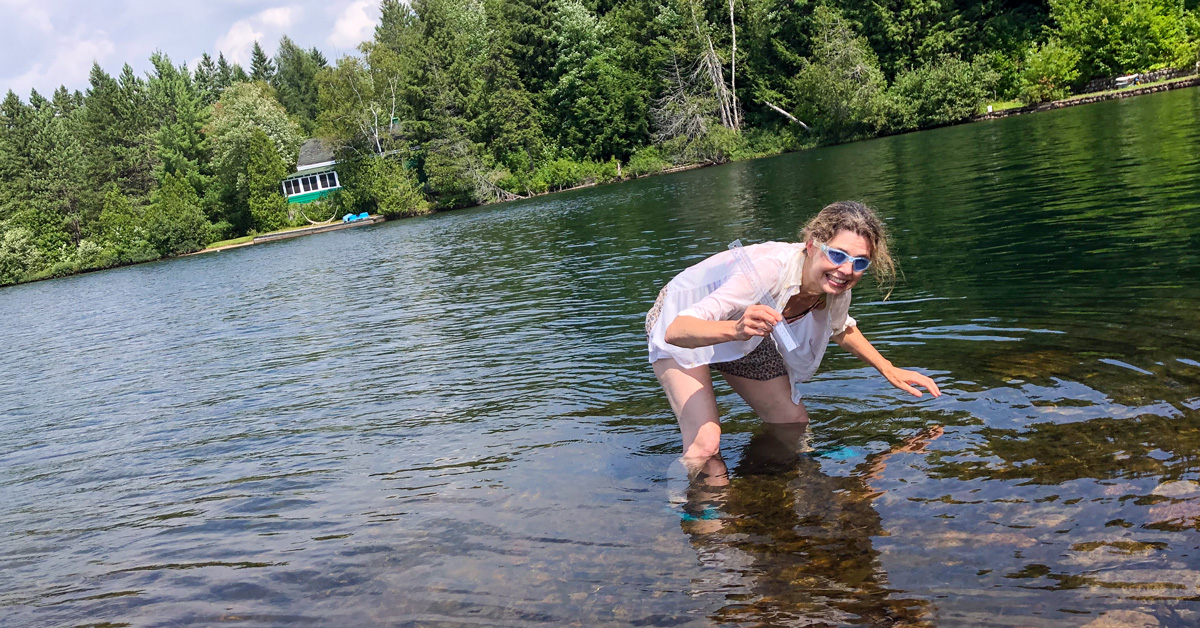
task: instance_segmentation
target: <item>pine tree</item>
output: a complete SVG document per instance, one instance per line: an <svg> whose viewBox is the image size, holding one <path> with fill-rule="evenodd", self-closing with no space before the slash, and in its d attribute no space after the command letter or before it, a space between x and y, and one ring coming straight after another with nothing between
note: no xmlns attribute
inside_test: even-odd
<svg viewBox="0 0 1200 628"><path fill-rule="evenodd" d="M260 233L277 230L288 225L289 220L287 203L280 191L280 183L287 174L288 168L270 137L261 128L254 128L251 134L248 145L248 158L245 175L248 185L248 206L253 229Z"/></svg>
<svg viewBox="0 0 1200 628"><path fill-rule="evenodd" d="M552 87L555 52L553 40L553 26L556 13L556 0L510 0L504 4L504 20L511 31L508 55L512 58L520 81L533 93L541 93Z"/></svg>
<svg viewBox="0 0 1200 628"><path fill-rule="evenodd" d="M210 105L218 99L223 88L219 85L219 69L207 52L202 54L201 59L198 63L194 75L194 81L197 90L200 94L202 105Z"/></svg>
<svg viewBox="0 0 1200 628"><path fill-rule="evenodd" d="M315 129L318 111L318 99L317 74L326 67L324 56L314 49L310 51L302 50L286 35L281 38L275 59L276 73L271 83L276 89L277 98L287 111L299 121L305 134L311 135Z"/></svg>
<svg viewBox="0 0 1200 628"><path fill-rule="evenodd" d="M161 162L159 180L163 180L165 175L172 174L178 175L191 184L197 194L205 190L209 153L207 144L201 131L206 121L205 109L186 69L173 66L167 56L157 52L150 58L156 70L148 84L151 104L158 119L158 155Z"/></svg>
<svg viewBox="0 0 1200 628"><path fill-rule="evenodd" d="M251 57L251 70L250 79L258 81L271 82L275 75L275 66L260 45L256 40L253 45Z"/></svg>
<svg viewBox="0 0 1200 628"><path fill-rule="evenodd" d="M159 164L156 137L156 122L147 82L138 76L129 64L125 64L118 79L120 97L116 102L117 121L118 125L114 133L113 155L118 183L123 193L136 203L144 203L156 185L155 172Z"/></svg>
<svg viewBox="0 0 1200 628"><path fill-rule="evenodd" d="M385 46L398 54L403 53L407 48L415 43L417 33L418 19L416 14L408 3L397 0L383 0L380 5L381 15L380 22L376 27L373 42Z"/></svg>
<svg viewBox="0 0 1200 628"><path fill-rule="evenodd" d="M233 67L224 57L223 52L219 52L218 59L216 65L217 70L216 77L216 83L218 94L235 82Z"/></svg>
<svg viewBox="0 0 1200 628"><path fill-rule="evenodd" d="M33 108L24 102L10 89L0 106L0 222L10 221L25 211L32 197L31 178L34 159L36 129Z"/></svg>
<svg viewBox="0 0 1200 628"><path fill-rule="evenodd" d="M208 243L209 224L201 207L200 199L194 187L181 172L171 172L164 175L161 186L155 191L151 205L145 216L147 239L161 256L179 255L202 249Z"/></svg>

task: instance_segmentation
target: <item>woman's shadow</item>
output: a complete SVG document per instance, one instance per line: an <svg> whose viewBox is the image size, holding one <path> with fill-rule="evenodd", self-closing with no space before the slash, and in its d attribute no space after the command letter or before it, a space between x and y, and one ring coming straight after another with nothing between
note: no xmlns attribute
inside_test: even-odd
<svg viewBox="0 0 1200 628"><path fill-rule="evenodd" d="M728 602L712 618L722 622L759 625L809 625L933 626L933 604L891 587L871 538L885 533L872 502L881 493L870 485L881 476L889 458L900 452L919 452L942 433L942 427L928 428L887 451L870 455L847 477L832 477L822 471L820 459L809 451L806 425L764 424L763 431L751 438L732 474L718 455L688 469L689 480L681 525L707 569L694 583L700 591L724 594Z"/></svg>

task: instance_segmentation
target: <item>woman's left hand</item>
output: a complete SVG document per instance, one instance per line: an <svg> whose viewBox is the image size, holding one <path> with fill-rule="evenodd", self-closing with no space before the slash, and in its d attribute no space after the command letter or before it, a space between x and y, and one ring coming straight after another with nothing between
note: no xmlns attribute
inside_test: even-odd
<svg viewBox="0 0 1200 628"><path fill-rule="evenodd" d="M914 386L919 386L928 390L934 397L938 397L941 393L936 383L930 378L918 372L892 367L883 371L884 375L892 385L917 397L921 397L923 393Z"/></svg>

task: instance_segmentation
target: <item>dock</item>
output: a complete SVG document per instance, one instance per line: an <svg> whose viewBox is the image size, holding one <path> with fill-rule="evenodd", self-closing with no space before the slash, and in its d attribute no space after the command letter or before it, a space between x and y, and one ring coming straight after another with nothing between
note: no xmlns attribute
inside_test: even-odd
<svg viewBox="0 0 1200 628"><path fill-rule="evenodd" d="M352 221L321 225L270 233L257 236L251 241L255 244L280 240L345 229L374 224L385 221L384 217L380 215L375 215L367 218Z"/></svg>

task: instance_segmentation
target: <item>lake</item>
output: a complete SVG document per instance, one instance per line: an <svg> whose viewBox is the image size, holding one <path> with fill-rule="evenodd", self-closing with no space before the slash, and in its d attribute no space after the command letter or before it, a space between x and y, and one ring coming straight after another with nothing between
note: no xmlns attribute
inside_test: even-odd
<svg viewBox="0 0 1200 628"><path fill-rule="evenodd" d="M917 133L20 286L0 289L0 530L0 615L7 626L536 626L1194 626L1200 616L1200 90L1190 89ZM804 393L813 422L807 434L783 436L765 430L746 405L719 382L728 484L689 484L681 465L678 428L644 355L643 316L665 280L732 241L788 240L824 203L863 199L887 218L903 277L888 301L866 280L850 309L864 333L893 362L935 376L945 395L910 398L835 346Z"/></svg>

